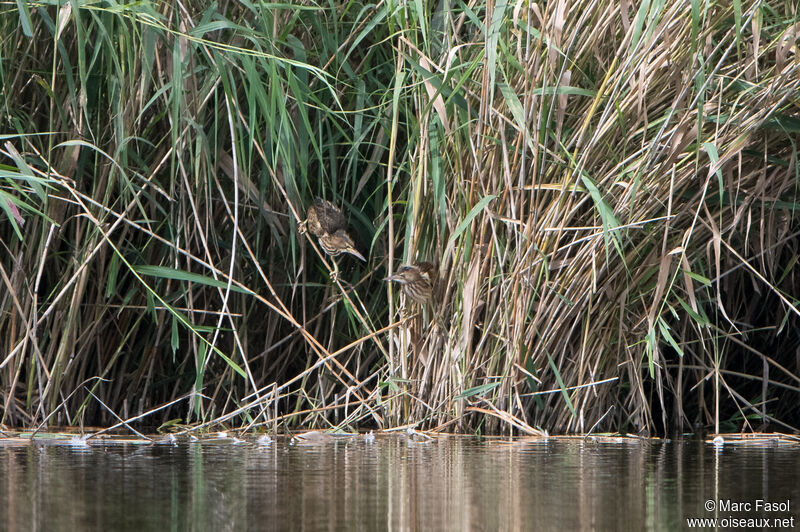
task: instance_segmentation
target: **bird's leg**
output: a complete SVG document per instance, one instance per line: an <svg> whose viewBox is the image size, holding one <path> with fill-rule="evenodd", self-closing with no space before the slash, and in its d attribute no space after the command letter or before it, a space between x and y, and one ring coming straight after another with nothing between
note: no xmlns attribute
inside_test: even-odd
<svg viewBox="0 0 800 532"><path fill-rule="evenodd" d="M297 227L298 232L301 236L307 233L307 220L303 220L303 221L298 222Z"/></svg>
<svg viewBox="0 0 800 532"><path fill-rule="evenodd" d="M405 303L401 308L400 312L400 316L402 320L414 320L417 316L422 314L418 310L415 304L410 301L410 299L406 298Z"/></svg>
<svg viewBox="0 0 800 532"><path fill-rule="evenodd" d="M408 310L405 306L401 306L399 311L400 321L404 320L410 316Z"/></svg>
<svg viewBox="0 0 800 532"><path fill-rule="evenodd" d="M331 279L334 283L338 281L339 277L338 265L335 259L331 258L331 262L333 263L334 268L332 272L330 273L330 277Z"/></svg>

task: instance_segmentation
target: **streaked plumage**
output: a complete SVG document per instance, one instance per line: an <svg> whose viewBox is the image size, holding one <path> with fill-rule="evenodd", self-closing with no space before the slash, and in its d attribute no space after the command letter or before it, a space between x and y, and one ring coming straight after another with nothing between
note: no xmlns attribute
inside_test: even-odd
<svg viewBox="0 0 800 532"><path fill-rule="evenodd" d="M325 253L333 257L340 255L342 253L348 253L353 255L362 261L366 261L364 257L355 249L353 239L342 229L338 229L334 234L324 233L318 236L318 242Z"/></svg>
<svg viewBox="0 0 800 532"><path fill-rule="evenodd" d="M435 266L428 262L421 262L411 265L405 265L400 267L394 275L386 278L386 281L395 282L401 284L403 293L414 302L424 305L432 299L434 285L435 283Z"/></svg>
<svg viewBox="0 0 800 532"><path fill-rule="evenodd" d="M327 200L317 198L308 209L305 222L301 224L301 233L307 231L317 237L319 245L326 254L335 257L343 253L348 253L363 261L367 261L355 248L354 241L347 231L347 222L341 210ZM338 275L338 266L334 260L334 269L331 276L335 279Z"/></svg>

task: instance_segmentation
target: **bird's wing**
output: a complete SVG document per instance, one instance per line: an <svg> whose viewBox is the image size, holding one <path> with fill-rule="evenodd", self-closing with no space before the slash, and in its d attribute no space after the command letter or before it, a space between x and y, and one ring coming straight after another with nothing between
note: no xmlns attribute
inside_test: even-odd
<svg viewBox="0 0 800 532"><path fill-rule="evenodd" d="M421 275L427 278L429 282L434 283L437 274L435 265L429 262L421 262L416 265L419 269Z"/></svg>
<svg viewBox="0 0 800 532"><path fill-rule="evenodd" d="M323 227L327 232L332 234L341 229L346 231L347 227L347 222L341 210L339 209L330 202L326 200L317 200L322 210L321 222Z"/></svg>
<svg viewBox="0 0 800 532"><path fill-rule="evenodd" d="M307 215L307 226L309 231L314 235L318 237L325 233L320 222L322 207L316 202L308 208Z"/></svg>

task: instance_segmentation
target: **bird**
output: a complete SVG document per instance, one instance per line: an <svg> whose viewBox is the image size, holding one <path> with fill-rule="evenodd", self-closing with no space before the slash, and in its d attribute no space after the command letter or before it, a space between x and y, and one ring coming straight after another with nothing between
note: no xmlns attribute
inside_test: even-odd
<svg viewBox="0 0 800 532"><path fill-rule="evenodd" d="M348 253L365 262L363 255L356 250L354 240L347 231L347 222L341 210L327 200L317 198L308 209L305 221L300 224L300 230L301 234L307 231L317 237L319 245L328 256L335 257L343 253ZM335 281L338 276L338 264L334 261L334 271L331 276Z"/></svg>
<svg viewBox="0 0 800 532"><path fill-rule="evenodd" d="M385 280L389 282L395 282L400 284L403 293L414 302L424 306L432 300L436 268L431 262L418 262L413 264L401 266L394 275L389 276Z"/></svg>
<svg viewBox="0 0 800 532"><path fill-rule="evenodd" d="M418 315L418 321L412 332L412 342L416 343L420 340L421 328L425 326L426 321L432 319L440 330L446 330L445 322L438 310L433 296L436 289L437 269L435 265L429 262L422 261L404 265L399 268L395 274L385 278L385 281L401 284L401 290L408 300L419 305L421 311Z"/></svg>

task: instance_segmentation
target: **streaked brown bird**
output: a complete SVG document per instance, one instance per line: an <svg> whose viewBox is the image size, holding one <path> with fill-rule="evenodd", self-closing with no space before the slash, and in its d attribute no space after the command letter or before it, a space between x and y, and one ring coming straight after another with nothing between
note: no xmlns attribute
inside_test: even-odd
<svg viewBox="0 0 800 532"><path fill-rule="evenodd" d="M301 233L308 231L318 238L318 243L325 253L333 257L346 253L353 255L362 261L366 262L365 258L355 249L354 241L347 231L347 222L341 210L328 201L318 198L307 210L306 221L301 224ZM334 271L332 276L335 280L338 275L338 265L334 260Z"/></svg>
<svg viewBox="0 0 800 532"><path fill-rule="evenodd" d="M435 266L429 262L420 262L410 265L404 265L399 268L395 274L385 279L386 281L399 283L404 294L413 301L421 305L424 305L432 300L433 290L435 279Z"/></svg>

